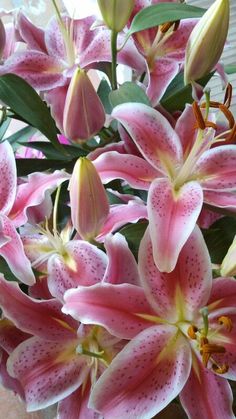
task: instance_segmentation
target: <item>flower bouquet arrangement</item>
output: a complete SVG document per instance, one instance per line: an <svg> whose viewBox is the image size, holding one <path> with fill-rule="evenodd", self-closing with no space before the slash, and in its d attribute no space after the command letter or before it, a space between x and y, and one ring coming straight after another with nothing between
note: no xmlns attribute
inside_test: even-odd
<svg viewBox="0 0 236 419"><path fill-rule="evenodd" d="M236 68L224 68L219 62L227 37L229 22L229 0L215 0L207 11L180 1L144 0L98 0L102 21L93 15L80 19L60 11L54 0L55 15L45 28L38 27L21 11L8 11L9 24L5 22L6 11L0 10L0 256L0 374L2 384L17 393L30 413L57 404L57 419L144 419L174 417L229 419L235 417L233 411L232 383L236 376L236 245L234 238L236 231L236 124L231 110L232 88L226 76ZM222 101L213 101L207 83L218 74L222 78ZM14 132L8 132L13 120L22 125Z"/></svg>

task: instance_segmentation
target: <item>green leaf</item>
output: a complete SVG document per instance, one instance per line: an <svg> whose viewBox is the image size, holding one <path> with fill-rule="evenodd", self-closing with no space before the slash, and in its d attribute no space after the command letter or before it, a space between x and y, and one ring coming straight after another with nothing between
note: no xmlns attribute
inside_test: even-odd
<svg viewBox="0 0 236 419"><path fill-rule="evenodd" d="M0 100L4 102L8 106L18 115L24 119L29 124L36 128L49 139L54 146L56 148L63 153L64 151L57 138L57 129L54 121L46 104L42 100L35 90L25 81L21 78L13 74L7 74L0 77Z"/></svg>
<svg viewBox="0 0 236 419"><path fill-rule="evenodd" d="M203 233L211 258L212 263L220 264L225 256L233 240L236 233L236 219L231 217L223 217L215 222L209 229L203 231Z"/></svg>
<svg viewBox="0 0 236 419"><path fill-rule="evenodd" d="M9 268L7 263L3 257L1 255L0 258L0 273L4 275L5 279L9 281L17 281L18 283L18 280L14 275Z"/></svg>
<svg viewBox="0 0 236 419"><path fill-rule="evenodd" d="M192 92L192 88L189 83L186 87L184 84L184 79L183 72L180 72L174 79L170 84L161 100L161 104L167 111L172 112L178 110L182 111L187 103L193 103ZM204 87L208 82L211 78L215 72L212 72L197 82Z"/></svg>
<svg viewBox="0 0 236 419"><path fill-rule="evenodd" d="M44 154L48 159L57 160L67 161L77 157L78 158L82 156L83 157L87 155L87 152L78 147L66 145L63 145L63 149L65 150L66 156L65 158L65 155L61 153L53 147L51 143L42 141L35 141L31 142L25 142L21 143L23 146L35 149L43 152Z"/></svg>
<svg viewBox="0 0 236 419"><path fill-rule="evenodd" d="M130 249L136 258L137 259L140 242L144 234L148 224L148 222L144 221L142 221L135 224L131 224L123 228L118 232L124 235L128 243Z"/></svg>
<svg viewBox="0 0 236 419"><path fill-rule="evenodd" d="M49 159L34 159L22 158L20 159L16 159L17 172L18 176L25 176L33 172L48 171L46 170L64 169L69 173L71 173L73 169L75 163L77 159L74 159L70 161L55 160Z"/></svg>
<svg viewBox="0 0 236 419"><path fill-rule="evenodd" d="M8 128L11 121L8 117L7 119L4 120L0 126L0 143L4 137L5 134Z"/></svg>
<svg viewBox="0 0 236 419"><path fill-rule="evenodd" d="M20 144L28 141L38 130L35 128L31 126L26 126L10 136L5 139L13 146L13 149L17 149Z"/></svg>
<svg viewBox="0 0 236 419"><path fill-rule="evenodd" d="M127 34L127 37L136 32L153 27L160 25L164 23L169 22L190 18L197 18L201 17L205 13L206 9L201 8L188 5L184 4L166 3L162 3L160 4L152 5L148 7L144 8L138 13L135 16L131 24L131 26Z"/></svg>
<svg viewBox="0 0 236 419"><path fill-rule="evenodd" d="M111 104L109 100L109 93L111 92L111 88L107 81L104 79L102 79L101 83L100 83L98 88L97 93L102 103L107 114L110 114L112 110Z"/></svg>
<svg viewBox="0 0 236 419"><path fill-rule="evenodd" d="M141 87L140 87L136 84L132 82L125 82L120 88L116 90L111 92L109 95L109 99L112 106L113 107L117 106L117 105L129 102L136 102L145 104L151 106L148 98L146 94Z"/></svg>

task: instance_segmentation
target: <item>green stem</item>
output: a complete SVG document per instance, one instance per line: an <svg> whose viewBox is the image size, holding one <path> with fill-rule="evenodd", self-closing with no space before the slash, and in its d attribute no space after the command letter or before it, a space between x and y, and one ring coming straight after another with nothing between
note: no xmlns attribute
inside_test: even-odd
<svg viewBox="0 0 236 419"><path fill-rule="evenodd" d="M116 31L112 30L111 33L111 43L112 61L112 90L116 90L117 88L117 76L116 72L117 60L117 38L118 34Z"/></svg>

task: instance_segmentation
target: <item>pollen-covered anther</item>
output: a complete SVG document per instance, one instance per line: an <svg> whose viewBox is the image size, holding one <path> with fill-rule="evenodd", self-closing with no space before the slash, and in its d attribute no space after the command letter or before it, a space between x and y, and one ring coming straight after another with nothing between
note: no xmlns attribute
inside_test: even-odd
<svg viewBox="0 0 236 419"><path fill-rule="evenodd" d="M202 361L204 366L207 367L208 363L208 362L213 354L225 353L226 351L224 347L219 345L206 343L201 346L200 353L202 356Z"/></svg>
<svg viewBox="0 0 236 419"><path fill-rule="evenodd" d="M206 125L200 108L198 104L194 101L192 105L195 118L196 118L197 126L199 128L203 130L206 128Z"/></svg>
<svg viewBox="0 0 236 419"><path fill-rule="evenodd" d="M212 368L215 373L222 374L224 374L228 372L229 368L230 367L226 364L224 364L220 366L216 364L214 364L213 363Z"/></svg>
<svg viewBox="0 0 236 419"><path fill-rule="evenodd" d="M191 339L197 339L196 333L198 330L198 328L196 326L192 325L190 326L189 327L187 331L188 335Z"/></svg>
<svg viewBox="0 0 236 419"><path fill-rule="evenodd" d="M232 98L232 85L229 83L228 82L226 89L224 100L224 102L223 102L226 107L229 108L231 104Z"/></svg>
<svg viewBox="0 0 236 419"><path fill-rule="evenodd" d="M231 319L227 316L222 316L218 318L218 323L223 326L225 327L228 332L231 332L233 328L233 324Z"/></svg>
<svg viewBox="0 0 236 419"><path fill-rule="evenodd" d="M205 126L210 128L214 128L212 129L217 130L217 125L214 123L210 121L205 121Z"/></svg>
<svg viewBox="0 0 236 419"><path fill-rule="evenodd" d="M175 26L175 22L168 22L164 23L164 24L160 26L160 30L162 33L166 33L174 24Z"/></svg>

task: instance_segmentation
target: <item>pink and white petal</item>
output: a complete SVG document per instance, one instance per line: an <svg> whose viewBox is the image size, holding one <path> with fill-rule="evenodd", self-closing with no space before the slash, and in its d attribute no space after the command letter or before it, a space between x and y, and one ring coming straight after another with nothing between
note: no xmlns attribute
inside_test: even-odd
<svg viewBox="0 0 236 419"><path fill-rule="evenodd" d="M18 284L15 282L9 282L0 277L0 305L5 316L15 324L17 328L27 333L34 334L42 338L49 339L56 342L63 341L67 341L76 337L76 328L73 319L71 323L69 316L64 316L61 310L61 303L56 300L41 301L32 299L21 291Z"/></svg>
<svg viewBox="0 0 236 419"><path fill-rule="evenodd" d="M198 221L198 225L203 229L207 229L215 222L219 219L223 217L223 215L207 209L203 207L199 216Z"/></svg>
<svg viewBox="0 0 236 419"><path fill-rule="evenodd" d="M100 176L103 183L107 183L117 178L122 179L126 181L134 188L139 189L148 190L150 185L151 181L157 177L162 176L160 172L157 170L142 158L136 156L120 154L115 151L111 151L101 154L97 159L93 160L93 163Z"/></svg>
<svg viewBox="0 0 236 419"><path fill-rule="evenodd" d="M3 317L0 321L0 347L4 349L8 354L12 352L21 342L29 338L31 336L28 334L15 327L15 325L9 320Z"/></svg>
<svg viewBox="0 0 236 419"><path fill-rule="evenodd" d="M15 27L13 23L9 22L10 23L4 24L6 36L6 40L4 48L2 55L2 60L4 61L8 59L14 52L16 48L16 34Z"/></svg>
<svg viewBox="0 0 236 419"><path fill-rule="evenodd" d="M107 266L107 258L106 254L95 246L84 241L75 240L68 243L65 248L67 253L64 257L57 254L51 256L48 262L48 284L49 290L53 296L62 301L65 291L71 288L75 288L79 285L84 286L89 286L101 282L104 276Z"/></svg>
<svg viewBox="0 0 236 419"><path fill-rule="evenodd" d="M88 154L87 157L88 158L92 161L93 161L99 157L101 155L109 151L115 151L121 154L127 154L124 143L121 141L117 142L119 143L112 143L108 144L103 147L96 148L96 149Z"/></svg>
<svg viewBox="0 0 236 419"><path fill-rule="evenodd" d="M176 267L171 273L163 273L159 271L154 262L149 227L146 231L140 245L139 254L139 271L141 280L147 299L159 316L172 322L176 322L180 315L180 311L185 319L191 321L194 316L194 312L196 312L207 303L211 289L212 283L211 265L208 251L202 235L198 227L195 228L180 253Z"/></svg>
<svg viewBox="0 0 236 419"><path fill-rule="evenodd" d="M194 171L200 180L202 186L204 190L223 191L223 192L232 191L236 191L236 171L235 167L236 157L236 145L224 145L217 147L213 148L207 151L201 156L196 165Z"/></svg>
<svg viewBox="0 0 236 419"><path fill-rule="evenodd" d="M58 20L56 16L53 16L48 23L45 32L45 42L46 48L48 55L57 59L59 59L63 61L66 61L66 50L62 32L59 25ZM72 20L66 17L63 20L66 26L68 21L68 28L70 28L71 21Z"/></svg>
<svg viewBox="0 0 236 419"><path fill-rule="evenodd" d="M21 397L22 401L23 400L25 399L24 395L24 391L19 381L8 374L6 365L7 363L8 358L8 354L0 349L0 380L1 386L2 386L7 389L11 390L16 394Z"/></svg>
<svg viewBox="0 0 236 419"><path fill-rule="evenodd" d="M175 127L175 131L176 131L180 139L182 145L184 157L185 158L187 157L194 144L196 137L197 133L196 126L196 119L194 115L193 109L191 105L187 104L184 110L181 115L178 119Z"/></svg>
<svg viewBox="0 0 236 419"><path fill-rule="evenodd" d="M9 220L5 215L0 215L0 254L6 261L10 269L13 273L19 280L25 284L29 285L33 285L35 282L35 278L31 266L30 262L25 253L22 241L11 220Z"/></svg>
<svg viewBox="0 0 236 419"><path fill-rule="evenodd" d="M192 419L199 419L199 411L202 418L213 419L231 419L235 418L232 409L232 401L233 403L232 391L229 384L225 378L218 376L202 366L202 365L195 357L195 368L192 368L189 378L185 386L180 395L180 401L188 416Z"/></svg>
<svg viewBox="0 0 236 419"><path fill-rule="evenodd" d="M159 112L144 104L132 103L126 103L113 108L112 117L120 122L124 126L147 161L155 168L164 174L174 175L177 167L182 161L182 150L179 138L165 117Z"/></svg>
<svg viewBox="0 0 236 419"><path fill-rule="evenodd" d="M55 58L49 56L39 51L32 50L30 51L25 51L20 51L16 52L6 60L4 64L0 68L0 75L8 73L13 73L21 77L27 81L30 85L36 89L41 90L47 90L52 89L65 84L67 79L62 75L63 67L61 62Z"/></svg>
<svg viewBox="0 0 236 419"><path fill-rule="evenodd" d="M231 211L235 212L236 210L236 194L234 191L230 192L204 190L204 202L214 207L225 208Z"/></svg>
<svg viewBox="0 0 236 419"><path fill-rule="evenodd" d="M134 200L130 200L128 204L122 205L124 204L119 204L110 206L110 211L107 218L97 239L99 241L104 238L108 234L113 232L117 230L121 227L128 223L135 223L141 219L148 219L147 212L147 206L142 203L138 202Z"/></svg>
<svg viewBox="0 0 236 419"><path fill-rule="evenodd" d="M81 387L79 388L69 396L61 401L58 406L57 417L59 419L69 419L67 418L74 419L103 419L101 415L93 410L88 408L88 401L90 393L90 379L87 384L85 389Z"/></svg>
<svg viewBox="0 0 236 419"><path fill-rule="evenodd" d="M88 287L79 287L75 289L68 290L64 296L65 304L62 309L63 313L68 314L85 324L96 324L104 327L113 335L123 339L131 339L141 331L154 323L145 319L141 315L155 314L146 300L144 292L142 288L134 285L126 284L113 285L113 284L104 283Z"/></svg>
<svg viewBox="0 0 236 419"><path fill-rule="evenodd" d="M16 167L14 155L11 145L6 141L0 143L0 153L1 157L0 162L0 175L1 179L0 186L0 212L7 215L11 209L15 199L16 191L16 181L17 183Z"/></svg>
<svg viewBox="0 0 236 419"><path fill-rule="evenodd" d="M153 181L149 190L147 205L154 260L158 268L162 272L170 272L175 268L178 257L181 250L193 230L202 207L203 199L202 189L198 183L193 181L185 184L176 192L167 179L157 179Z"/></svg>
<svg viewBox="0 0 236 419"><path fill-rule="evenodd" d="M42 262L36 263L37 259L39 261L43 259L43 261L47 260L47 254L49 258L51 253L55 250L53 246L50 242L47 237L41 234L34 234L24 235L24 233L20 235L23 243L25 252L27 256L33 265L37 267L41 266L40 267L39 271L43 272Z"/></svg>
<svg viewBox="0 0 236 419"><path fill-rule="evenodd" d="M45 93L45 98L47 102L50 106L51 113L59 130L63 133L63 115L65 103L65 101L68 89L68 84L66 83L65 85L52 89Z"/></svg>
<svg viewBox="0 0 236 419"><path fill-rule="evenodd" d="M28 48L33 50L37 50L42 52L47 53L44 36L44 31L40 28L36 26L21 12L19 12L17 16L16 25L16 27L22 39L27 45Z"/></svg>
<svg viewBox="0 0 236 419"><path fill-rule="evenodd" d="M50 195L45 194L45 197L41 204L38 205L33 207L29 207L27 210L27 214L28 220L31 225L35 225L39 224L46 219L49 219L52 212L53 207L52 200Z"/></svg>
<svg viewBox="0 0 236 419"><path fill-rule="evenodd" d="M154 416L167 406L179 393L182 389L189 375L191 366L191 352L188 343L184 337L179 334L174 326L164 325L151 327L142 332L129 343L125 347L116 357L94 386L90 399L89 406L100 412L107 418L150 418Z"/></svg>
<svg viewBox="0 0 236 419"><path fill-rule="evenodd" d="M8 358L7 367L9 374L19 380L24 390L27 407L27 411L33 411L45 408L63 399L69 395L81 385L88 374L89 368L86 357L78 355L76 352L77 339L67 342L54 342L40 339L36 337L32 337L18 346Z"/></svg>
<svg viewBox="0 0 236 419"><path fill-rule="evenodd" d="M212 285L212 289L210 297L208 301L209 311L221 309L221 308L226 309L230 307L232 308L236 308L236 282L234 278L215 278Z"/></svg>
<svg viewBox="0 0 236 419"><path fill-rule="evenodd" d="M26 182L18 186L16 197L16 199L9 216L12 220L15 226L18 227L23 224L27 223L27 209L30 207L38 206L44 201L46 192L53 192L59 185L67 180L71 177L64 171L57 170L53 173L42 173L38 172L30 174Z"/></svg>
<svg viewBox="0 0 236 419"><path fill-rule="evenodd" d="M117 232L114 236L110 235L107 236L104 243L106 251L108 258L108 265L104 276L103 281L112 284L118 284L127 283L135 285L140 285L140 280L138 270L137 263L132 253L129 248L125 237L118 233Z"/></svg>
<svg viewBox="0 0 236 419"><path fill-rule="evenodd" d="M185 51L187 42L190 35L194 27L197 23L199 19L185 19L181 20L180 24L177 30L172 33L162 44L161 47L162 54L167 56L169 58L175 60L179 62L183 62L185 58Z"/></svg>
<svg viewBox="0 0 236 419"><path fill-rule="evenodd" d="M170 60L166 58L160 58L155 61L152 67L148 70L149 80L146 92L148 96L153 107L155 107L159 102L161 98L165 92L167 88L170 83L178 73L179 69L179 66L177 62Z"/></svg>
<svg viewBox="0 0 236 419"><path fill-rule="evenodd" d="M48 276L41 275L37 278L37 282L33 285L29 287L28 291L28 295L33 298L35 299L39 299L48 300L52 299L53 297L49 290L48 285Z"/></svg>

